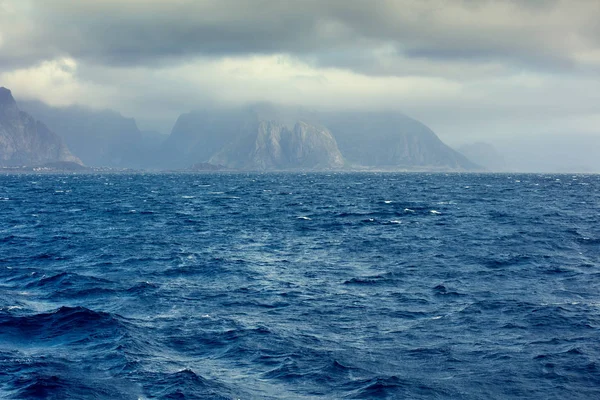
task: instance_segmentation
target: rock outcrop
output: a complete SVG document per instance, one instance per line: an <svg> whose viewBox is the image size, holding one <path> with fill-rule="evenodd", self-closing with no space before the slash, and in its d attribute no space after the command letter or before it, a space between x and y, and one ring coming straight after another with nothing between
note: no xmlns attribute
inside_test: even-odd
<svg viewBox="0 0 600 400"><path fill-rule="evenodd" d="M18 108L10 90L0 86L0 165L9 166L25 165L30 166L58 162L69 162L82 164L81 160L72 154L61 138L40 121L35 120L32 116Z"/></svg>
<svg viewBox="0 0 600 400"><path fill-rule="evenodd" d="M222 150L225 146L230 145L241 137L251 134L257 125L256 116L244 109L237 109L233 110L211 110L195 111L183 114L178 118L169 136L162 147L161 166L165 168L185 168L190 165L202 162L207 162L218 152Z"/></svg>
<svg viewBox="0 0 600 400"><path fill-rule="evenodd" d="M482 170L482 168L442 142L432 130L422 123L400 113L382 112L359 112L349 113L325 113L321 118L322 123L329 128L335 137L343 155L354 167L412 170L452 170L459 171Z"/></svg>
<svg viewBox="0 0 600 400"><path fill-rule="evenodd" d="M258 104L253 106L236 109L207 110L183 114L179 119L165 145L167 160L175 160L187 166L201 161L222 164L230 168L265 170L292 169L296 168L313 169L347 168L354 169L467 171L484 169L442 142L431 129L420 122L399 113L383 112L318 112L292 107L281 107L269 104ZM171 168L179 166L171 163Z"/></svg>
<svg viewBox="0 0 600 400"><path fill-rule="evenodd" d="M211 163L224 165L230 168L253 170L323 169L336 169L344 166L344 160L337 146L336 140L328 130L318 128L304 122L297 122L292 129L277 121L260 121L254 132L239 137L216 154L210 159Z"/></svg>

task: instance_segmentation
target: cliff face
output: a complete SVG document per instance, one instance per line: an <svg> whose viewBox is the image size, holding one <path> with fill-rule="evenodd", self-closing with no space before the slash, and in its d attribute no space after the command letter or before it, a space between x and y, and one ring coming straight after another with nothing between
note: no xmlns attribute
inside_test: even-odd
<svg viewBox="0 0 600 400"><path fill-rule="evenodd" d="M349 162L356 166L385 168L457 170L477 170L482 168L472 162L463 155L454 150L441 141L434 132L425 125L418 121L398 113L336 113L324 114L321 120L331 131L335 135L341 151Z"/></svg>
<svg viewBox="0 0 600 400"><path fill-rule="evenodd" d="M343 167L344 161L335 140L329 131L315 127L304 122L297 122L292 130L277 121L260 121L257 125L255 131L239 137L233 142L225 147L210 159L210 163L224 165L230 168L257 170L279 170L303 168L308 169L333 169Z"/></svg>
<svg viewBox="0 0 600 400"><path fill-rule="evenodd" d="M338 168L344 167L344 159L339 149L336 141L330 131L310 125L304 122L298 122L289 136L287 147L288 160L291 165L302 167L323 169Z"/></svg>
<svg viewBox="0 0 600 400"><path fill-rule="evenodd" d="M314 169L339 168L343 166L359 169L418 170L451 170L455 171L478 170L483 169L445 144L425 125L400 113L382 112L316 112L298 108L284 107L268 104L259 104L240 109L193 112L181 116L166 143L166 160L179 160L183 165L170 164L174 167L188 166L198 162L208 162L234 168L266 170L299 168Z"/></svg>
<svg viewBox="0 0 600 400"><path fill-rule="evenodd" d="M2 87L0 91L0 165L8 166L25 165L40 165L53 162L71 162L82 164L80 160L71 153L60 137L50 130L43 124L18 108L10 90Z"/></svg>
<svg viewBox="0 0 600 400"><path fill-rule="evenodd" d="M152 167L160 145L160 141L165 138L155 137L159 134L149 134L141 132L133 118L127 118L112 110L93 110L78 106L60 107L52 107L40 102L32 101L19 103L21 107L37 118L43 121L64 140L70 149L80 157L86 165L98 167L139 168Z"/></svg>
<svg viewBox="0 0 600 400"><path fill-rule="evenodd" d="M206 162L219 151L247 134L251 134L256 127L257 123L255 116L245 110L207 110L203 111L196 111L183 114L178 118L169 136L166 140L162 149L162 163L164 167L173 168L183 168L199 162Z"/></svg>

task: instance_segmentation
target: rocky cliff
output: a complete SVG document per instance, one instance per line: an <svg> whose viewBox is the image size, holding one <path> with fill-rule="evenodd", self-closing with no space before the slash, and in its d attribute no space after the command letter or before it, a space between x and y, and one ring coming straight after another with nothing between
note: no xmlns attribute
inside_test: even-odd
<svg viewBox="0 0 600 400"><path fill-rule="evenodd" d="M169 136L164 143L161 163L163 167L172 168L186 168L193 164L201 162L208 162L210 158L225 147L252 133L256 128L258 121L256 116L244 109L220 110L215 109L189 112L181 115L177 120Z"/></svg>
<svg viewBox="0 0 600 400"><path fill-rule="evenodd" d="M304 122L297 122L292 129L279 122L273 121L259 121L254 131L239 137L216 154L209 161L214 164L221 164L231 168L258 170L314 169L336 169L344 166L344 160L337 146L335 139L328 130L318 128Z"/></svg>
<svg viewBox="0 0 600 400"><path fill-rule="evenodd" d="M167 137L157 133L140 131L134 119L125 117L116 111L108 110L95 110L79 106L59 107L52 107L37 101L19 102L20 107L42 121L62 138L71 150L81 158L86 165L97 167L130 168L152 168L157 158L162 157L159 151L160 143Z"/></svg>
<svg viewBox="0 0 600 400"><path fill-rule="evenodd" d="M433 170L452 171L481 170L482 168L443 143L432 130L420 122L399 113L383 112L319 112L291 107L282 107L270 104L257 104L252 106L231 110L208 110L184 114L179 119L166 143L170 153L167 159L176 160L188 166L198 162L208 162L225 165L230 168L243 168L264 170L301 168L312 169L322 169L346 167L353 169L416 170Z"/></svg>
<svg viewBox="0 0 600 400"><path fill-rule="evenodd" d="M72 154L59 136L50 130L42 122L35 120L32 116L18 108L10 90L0 87L0 165L6 166L25 165L39 165L56 162L73 162L81 165L81 160Z"/></svg>
<svg viewBox="0 0 600 400"><path fill-rule="evenodd" d="M481 170L482 168L442 142L432 130L422 123L400 113L382 112L324 113L320 119L323 124L328 127L336 138L342 153L348 161L356 167L371 167L387 169L424 170Z"/></svg>

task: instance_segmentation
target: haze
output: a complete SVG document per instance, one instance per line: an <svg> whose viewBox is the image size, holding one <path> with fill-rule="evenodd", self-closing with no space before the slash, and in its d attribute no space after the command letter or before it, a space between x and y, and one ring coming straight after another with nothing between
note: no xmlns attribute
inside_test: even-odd
<svg viewBox="0 0 600 400"><path fill-rule="evenodd" d="M399 110L429 125L443 141L453 146L477 142L493 143L517 170L543 170L549 167L600 171L600 24L600 1L360 1L356 0L302 1L259 0L253 1L133 0L73 1L0 0L0 86L10 87L20 100L40 100L55 107L76 104L98 109L111 108L136 119L141 129L153 129L168 134L179 114L194 109L262 102L335 110Z"/></svg>

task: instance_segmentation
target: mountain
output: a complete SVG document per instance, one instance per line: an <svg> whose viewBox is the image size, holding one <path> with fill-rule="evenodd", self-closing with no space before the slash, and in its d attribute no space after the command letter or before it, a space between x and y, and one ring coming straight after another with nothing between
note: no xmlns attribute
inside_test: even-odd
<svg viewBox="0 0 600 400"><path fill-rule="evenodd" d="M209 159L211 164L220 164L231 168L251 170L281 170L302 168L307 169L325 169L340 168L344 166L344 160L337 146L335 139L329 131L315 127L304 122L297 122L292 129L279 122L271 121L260 121L253 131L239 137Z"/></svg>
<svg viewBox="0 0 600 400"><path fill-rule="evenodd" d="M231 168L256 169L323 168L339 168L343 166L360 169L419 170L481 170L482 168L446 145L424 124L398 113L384 112L318 112L292 107L281 107L269 104L256 104L252 106L229 110L207 110L183 114L178 120L164 146L170 154L166 159L175 160L177 168L200 162L207 162L226 165Z"/></svg>
<svg viewBox="0 0 600 400"><path fill-rule="evenodd" d="M322 123L329 128L337 140L340 150L346 159L356 167L373 167L389 169L424 170L430 169L439 170L481 170L480 166L474 163L442 142L432 130L422 123L400 113L382 112L339 112L323 114L321 118Z"/></svg>
<svg viewBox="0 0 600 400"><path fill-rule="evenodd" d="M78 106L60 107L52 107L37 101L19 102L21 107L44 122L54 131L61 136L72 151L79 156L86 165L97 167L135 168L152 168L156 162L157 154L161 142L167 137L154 132L141 132L133 118L127 118L112 110L94 110Z"/></svg>
<svg viewBox="0 0 600 400"><path fill-rule="evenodd" d="M475 142L477 143L466 144L459 147L458 151L469 159L490 171L496 172L507 171L507 165L503 155L502 156L492 144L480 142Z"/></svg>
<svg viewBox="0 0 600 400"><path fill-rule="evenodd" d="M181 169L208 163L228 168L259 170L352 168L357 169L411 170L478 170L483 169L446 145L425 125L400 113L382 112L317 112L295 107L285 107L264 103L235 108L209 109L182 114L176 122L170 135L166 137L154 132L141 132L135 121L111 110L98 111L76 106L54 108L40 102L21 102L21 107L49 125L87 165L94 167L171 169Z"/></svg>
<svg viewBox="0 0 600 400"><path fill-rule="evenodd" d="M49 163L64 162L81 164L81 160L74 156L59 136L53 132L41 122L36 120L29 114L19 109L10 90L0 86L0 165L6 166L29 165L41 165Z"/></svg>
<svg viewBox="0 0 600 400"><path fill-rule="evenodd" d="M185 168L197 163L206 162L226 145L245 135L250 134L259 121L248 109L235 109L233 110L208 110L196 111L183 114L178 118L169 137L164 141L161 166L167 168Z"/></svg>

